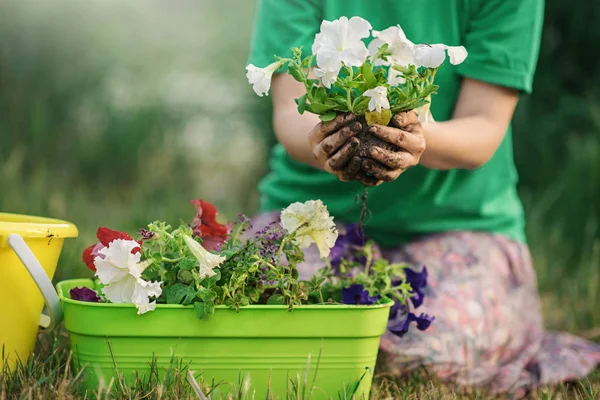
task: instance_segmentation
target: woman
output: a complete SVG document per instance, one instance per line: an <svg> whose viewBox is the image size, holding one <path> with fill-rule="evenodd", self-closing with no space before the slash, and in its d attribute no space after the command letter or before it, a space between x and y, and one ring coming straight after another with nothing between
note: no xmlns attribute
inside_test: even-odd
<svg viewBox="0 0 600 400"><path fill-rule="evenodd" d="M362 165L377 180L368 184L385 183L369 189L367 233L380 247L387 260L427 266L430 280L422 310L437 318L427 332L412 331L401 339L388 334L382 339L381 350L385 366L395 374L417 365L426 365L441 378L465 384L486 386L493 392L516 391L526 387L583 377L600 362L600 347L568 334L550 334L543 331L535 276L525 238L523 209L516 190L517 174L514 166L510 123L520 92L530 93L538 52L543 15L543 0L317 0L259 0L250 63L263 67L273 62L273 55L290 56L289 47L309 49L322 21L361 15L378 31L399 24L411 40L417 43L441 43L465 46L470 56L459 66L443 65L435 79L440 88L432 103L432 114L438 122L424 125L411 113L396 117L390 127L374 126L372 133L404 150L397 155L380 148L371 148L371 159ZM298 114L294 99L301 96L305 88L286 73L273 76L271 92L274 109L274 129L279 143L273 151L270 174L260 183L261 211L257 225L264 225L275 219L279 209L295 201L321 198L337 221L357 222L361 206L355 200L362 187L359 181L344 182L344 170L339 165L349 139L357 133L354 115L342 115L324 126L314 114ZM318 256L308 250L301 274L307 276L320 266Z"/></svg>

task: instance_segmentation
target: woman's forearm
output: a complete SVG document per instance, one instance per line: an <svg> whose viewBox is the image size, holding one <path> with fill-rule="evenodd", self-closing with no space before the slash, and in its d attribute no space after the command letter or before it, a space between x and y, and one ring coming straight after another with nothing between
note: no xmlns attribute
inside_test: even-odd
<svg viewBox="0 0 600 400"><path fill-rule="evenodd" d="M471 170L481 167L492 157L505 135L506 127L497 125L480 116L473 116L455 119L445 122L430 123L423 126L427 147L421 158L420 164L433 169L445 170L458 168Z"/></svg>
<svg viewBox="0 0 600 400"><path fill-rule="evenodd" d="M276 135L279 142L286 150L289 155L296 161L307 164L323 170L323 164L321 160L317 160L314 156L308 138L309 133L320 121L317 115L306 113L300 115L295 107L283 107L275 110L273 122Z"/></svg>
<svg viewBox="0 0 600 400"><path fill-rule="evenodd" d="M518 91L470 79L464 78L462 84L461 89L452 119L446 122L431 123L423 126L426 143L426 150L419 163L429 168L445 170L450 169L476 169L489 161L503 140L518 101Z"/></svg>

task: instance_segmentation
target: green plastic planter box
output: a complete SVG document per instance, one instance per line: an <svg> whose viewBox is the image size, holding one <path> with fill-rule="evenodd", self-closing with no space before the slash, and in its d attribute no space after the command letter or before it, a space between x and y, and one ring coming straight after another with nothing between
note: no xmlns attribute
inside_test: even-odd
<svg viewBox="0 0 600 400"><path fill-rule="evenodd" d="M240 376L250 376L251 390L256 390L256 399L265 399L267 391L284 399L289 378L303 377L311 354L309 380L310 385L317 367L313 399L337 398L344 388L362 379L356 398L368 398L380 340L386 328L391 302L372 306L328 305L300 306L289 312L286 306L257 305L244 307L238 313L223 306L217 306L215 313L208 321L198 320L191 306L171 305L158 305L155 311L140 316L133 305L90 303L72 300L69 295L70 288L86 286L94 289L94 281L86 279L62 281L56 286L64 311L65 326L69 333L75 369L88 365L84 374L86 387L96 389L102 380L107 385L115 374L115 366L126 380L149 372L153 358L161 372L166 372L173 364L173 357L179 360L191 370L201 374L205 382L229 382L237 385ZM224 394L233 387L225 385L218 387L219 393Z"/></svg>

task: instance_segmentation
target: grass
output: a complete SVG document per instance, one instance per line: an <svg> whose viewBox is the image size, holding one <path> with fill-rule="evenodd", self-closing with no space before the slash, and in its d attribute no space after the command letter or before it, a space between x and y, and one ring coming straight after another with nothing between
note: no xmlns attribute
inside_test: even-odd
<svg viewBox="0 0 600 400"><path fill-rule="evenodd" d="M70 366L71 355L67 348L68 344L65 332L61 330L54 333L42 335L38 344L36 355L25 364L19 364L12 373L0 374L0 400L15 399L129 399L133 400L204 399L218 400L211 393L216 385L202 382L201 375L187 370L185 366L174 363L164 377L160 378L154 364L150 363L150 372L148 376L138 377L127 383L119 379L112 381L92 392L86 392L81 384L83 370L76 373ZM491 399L504 397L490 397L483 391L467 387L457 388L440 382L423 370L418 370L406 376L396 377L376 375L371 392L371 400L428 399ZM565 384L551 388L540 388L529 393L528 398L544 400L557 399L597 400L600 395L600 370L583 381ZM286 400L309 400L312 386L308 384L310 379L299 377L291 379ZM228 396L223 398L234 400L252 400L252 385L240 376L239 381L233 385L233 389ZM352 399L352 384L347 388L341 388L336 400ZM266 400L276 400L273 396Z"/></svg>

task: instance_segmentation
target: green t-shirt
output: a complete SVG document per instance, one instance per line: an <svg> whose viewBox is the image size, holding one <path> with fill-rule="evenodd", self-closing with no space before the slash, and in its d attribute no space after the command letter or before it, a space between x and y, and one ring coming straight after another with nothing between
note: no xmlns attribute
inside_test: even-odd
<svg viewBox="0 0 600 400"><path fill-rule="evenodd" d="M435 82L441 86L432 100L432 112L436 122L450 119L456 102L462 76L516 89L530 93L537 60L543 19L544 0L259 0L249 62L261 67L273 63L274 55L290 57L290 47L303 47L308 53L322 20L333 20L343 16L361 16L370 22L376 31L399 24L414 43L440 43L465 46L469 54L464 63L454 67L447 61L438 72ZM395 246L424 234L462 230L483 231L501 234L521 242L525 241L523 209L516 188L518 178L513 158L511 127L491 161L474 171L460 170L440 171L417 166L406 171L395 181L369 189L366 233L384 247ZM273 149L270 165L270 172L259 185L261 211L279 210L296 201L321 198L337 221L358 222L361 202L355 198L363 192L359 182L340 182L335 176L293 160L280 144Z"/></svg>

